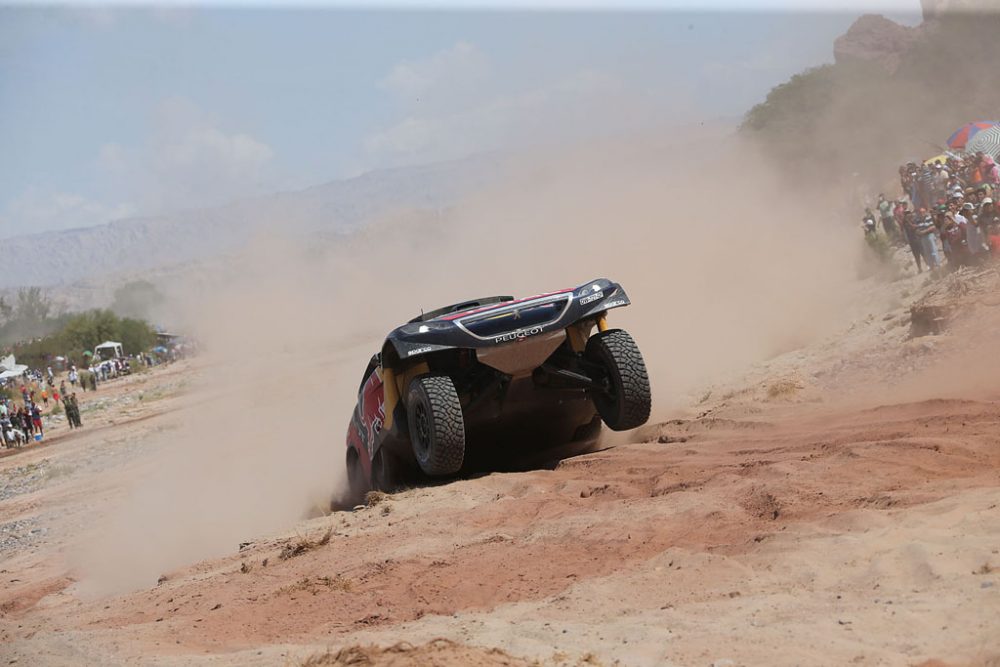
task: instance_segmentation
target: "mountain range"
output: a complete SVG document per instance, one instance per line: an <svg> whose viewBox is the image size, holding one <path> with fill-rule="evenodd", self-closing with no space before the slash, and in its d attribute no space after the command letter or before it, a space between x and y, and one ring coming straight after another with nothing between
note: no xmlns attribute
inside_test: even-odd
<svg viewBox="0 0 1000 667"><path fill-rule="evenodd" d="M494 180L500 168L497 156L481 155L460 160L417 166L376 170L351 179L338 180L301 190L245 199L210 208L118 220L97 226L24 235L0 240L6 262L0 277L0 289L31 285L46 287L63 286L109 274L132 274L160 267L181 264L237 251L251 239L270 234L297 237L310 234L335 235L350 233L366 223L400 211L437 211L448 207Z"/></svg>

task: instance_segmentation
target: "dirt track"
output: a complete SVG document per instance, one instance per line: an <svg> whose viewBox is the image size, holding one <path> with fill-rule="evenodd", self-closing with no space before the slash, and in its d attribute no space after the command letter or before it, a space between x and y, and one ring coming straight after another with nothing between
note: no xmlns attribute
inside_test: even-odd
<svg viewBox="0 0 1000 667"><path fill-rule="evenodd" d="M995 659L1000 647L1000 403L995 396L986 400L939 400L847 410L776 403L751 419L708 418L668 422L638 434L645 440L565 461L556 470L494 475L393 494L360 511L317 518L221 558L167 574L162 584L112 599L87 600L77 592L72 571L60 570L60 541L3 561L0 627L5 659L21 664L186 664L190 663L281 664L343 645L454 640L406 659L431 664L516 664L499 652L475 651L465 645L501 649L514 656L572 664L585 659L607 664L915 664L935 657L959 664ZM91 475L38 491L49 502L71 507L98 476ZM40 499L29 494L4 505L4 518L30 512ZM127 428L155 428L163 414ZM389 652L383 662L409 655Z"/></svg>
<svg viewBox="0 0 1000 667"><path fill-rule="evenodd" d="M127 483L146 480L157 447L174 447L198 397L181 391L194 366L178 365L104 387L84 413L85 429L0 458L0 528L15 536L0 542L0 664L37 665L118 664L307 664L551 665L1000 665L1000 369L995 352L1000 314L985 306L943 336L908 341L902 305L883 317L869 315L841 334L760 365L738 383L711 387L683 416L635 431L616 447L564 461L553 470L490 475L378 496L364 509L321 516L225 546L222 557L189 563L125 595L94 597L78 565L77 546L111 505L132 502Z"/></svg>

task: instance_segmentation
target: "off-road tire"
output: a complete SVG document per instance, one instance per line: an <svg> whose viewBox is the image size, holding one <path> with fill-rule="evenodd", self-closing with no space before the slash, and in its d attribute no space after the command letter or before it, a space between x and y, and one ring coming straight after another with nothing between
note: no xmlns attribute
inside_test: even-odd
<svg viewBox="0 0 1000 667"><path fill-rule="evenodd" d="M359 455L353 447L348 449L346 461L348 484L348 494L347 503L351 507L355 506L364 502L365 497L371 486L370 481L366 475L360 461Z"/></svg>
<svg viewBox="0 0 1000 667"><path fill-rule="evenodd" d="M461 404L451 378L444 376L424 376L413 379L408 387L406 404L410 439L415 458L422 471L429 476L439 476L455 474L461 469L465 455L465 428Z"/></svg>
<svg viewBox="0 0 1000 667"><path fill-rule="evenodd" d="M385 448L381 448L376 452L372 461L371 472L371 480L370 489L388 493L394 491L398 482L394 456L385 450Z"/></svg>
<svg viewBox="0 0 1000 667"><path fill-rule="evenodd" d="M642 356L633 338L625 330L610 330L597 333L589 338L584 354L587 360L601 367L605 376L601 378L607 391L595 391L592 396L596 408L605 424L613 431L623 431L639 427L648 421L651 408L651 392L648 373Z"/></svg>

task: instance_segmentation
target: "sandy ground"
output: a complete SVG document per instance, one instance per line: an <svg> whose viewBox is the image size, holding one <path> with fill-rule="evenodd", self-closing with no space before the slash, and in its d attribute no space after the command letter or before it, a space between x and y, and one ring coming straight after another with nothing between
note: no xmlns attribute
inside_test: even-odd
<svg viewBox="0 0 1000 667"><path fill-rule="evenodd" d="M957 362L940 349L957 335L964 351L983 335L995 357L997 329L979 317L949 337L907 342L902 305L897 311L873 314L836 338L773 360L736 384L713 387L676 418L633 432L624 444L564 461L552 470L490 475L373 498L367 508L304 520L281 534L252 537L225 556L165 573L159 584L119 596L93 599L80 591L67 549L100 505L121 493L121 480L141 473L152 435L173 428L184 413L183 377L192 370L185 363L103 388L85 429L0 459L0 527L13 525L18 538L0 545L0 664L37 665L327 664L552 665L1000 665L1000 377L987 364L973 391L954 390L944 379ZM917 290L922 277L894 289Z"/></svg>

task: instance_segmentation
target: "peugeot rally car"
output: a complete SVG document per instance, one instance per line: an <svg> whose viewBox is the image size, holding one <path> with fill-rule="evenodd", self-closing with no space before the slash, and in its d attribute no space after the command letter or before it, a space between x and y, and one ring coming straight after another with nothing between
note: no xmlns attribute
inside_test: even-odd
<svg viewBox="0 0 1000 667"><path fill-rule="evenodd" d="M417 475L436 477L455 475L479 458L513 456L519 448L554 448L576 442L596 441L602 422L617 432L644 425L650 415L651 395L647 370L636 344L626 331L608 328L607 311L631 304L621 285L600 278L580 286L521 299L505 296L476 299L424 313L389 333L380 351L372 356L360 383L359 396L347 433L347 468L352 498L359 500L368 489L390 490L399 481Z"/></svg>

